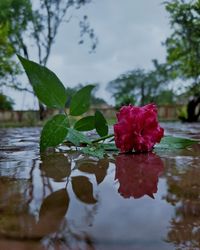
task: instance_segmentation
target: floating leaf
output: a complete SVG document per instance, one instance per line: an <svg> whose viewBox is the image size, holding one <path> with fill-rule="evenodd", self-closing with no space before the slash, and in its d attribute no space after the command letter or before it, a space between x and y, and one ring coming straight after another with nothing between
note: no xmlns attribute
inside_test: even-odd
<svg viewBox="0 0 200 250"><path fill-rule="evenodd" d="M95 86L93 85L88 85L82 88L73 95L70 105L70 115L74 116L78 116L81 115L86 112L89 108L90 104L91 92Z"/></svg>
<svg viewBox="0 0 200 250"><path fill-rule="evenodd" d="M86 117L85 117L79 120L75 123L74 128L79 131L89 131L94 129L95 127L95 120L94 116L88 116Z"/></svg>
<svg viewBox="0 0 200 250"><path fill-rule="evenodd" d="M88 204L94 204L98 201L93 197L93 186L92 184L87 177L83 176L74 176L76 177L72 177L72 188L77 198L81 201Z"/></svg>
<svg viewBox="0 0 200 250"><path fill-rule="evenodd" d="M69 127L68 132L66 139L72 143L76 146L80 146L81 142L82 143L90 144L91 142L89 138L87 136L80 132L72 128L70 128Z"/></svg>
<svg viewBox="0 0 200 250"><path fill-rule="evenodd" d="M63 114L60 114L56 115L50 120L45 124L42 130L40 140L40 147L41 151L43 151L47 148L49 147L53 147L57 146L61 143L63 142L67 135L68 131L69 124L67 116Z"/></svg>
<svg viewBox="0 0 200 250"><path fill-rule="evenodd" d="M198 143L198 141L192 139L184 138L170 136L166 136L161 140L160 144L156 144L155 147L157 149L182 149L192 145Z"/></svg>
<svg viewBox="0 0 200 250"><path fill-rule="evenodd" d="M18 55L18 57L25 70L26 73L33 88L34 92L40 101L46 105L46 106L54 108L64 108L67 100L67 95L66 90L62 83L58 78L51 70L32 61L30 61Z"/></svg>
<svg viewBox="0 0 200 250"><path fill-rule="evenodd" d="M108 133L108 125L106 120L101 112L97 110L95 113L95 127L98 134L102 137L107 135Z"/></svg>
<svg viewBox="0 0 200 250"><path fill-rule="evenodd" d="M81 151L85 154L87 154L94 157L100 158L100 159L104 157L105 151L103 147L99 145L92 145L94 146L90 145L92 146L89 145L89 146L82 148Z"/></svg>

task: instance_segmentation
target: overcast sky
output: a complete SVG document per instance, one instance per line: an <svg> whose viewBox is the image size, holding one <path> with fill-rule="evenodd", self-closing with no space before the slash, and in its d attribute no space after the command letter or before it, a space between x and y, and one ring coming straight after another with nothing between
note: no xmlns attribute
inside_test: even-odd
<svg viewBox="0 0 200 250"><path fill-rule="evenodd" d="M161 0L93 0L93 2L85 6L78 11L74 11L74 16L69 23L63 23L56 38L56 42L53 47L51 56L47 66L54 71L64 84L66 86L74 86L80 83L100 83L100 88L97 94L105 99L108 103L113 104L110 93L107 92L105 88L108 82L112 80L122 73L138 67L148 69L152 67L152 59L157 58L161 63L165 58L165 48L161 44L170 33L169 22L167 15ZM95 53L87 53L90 49L90 45L89 41L82 45L78 45L80 31L78 24L78 18L83 16L84 14L88 15L90 23L99 39L99 43ZM37 107L36 100L25 93L17 93L12 91L12 96L16 102L15 109L31 109Z"/></svg>

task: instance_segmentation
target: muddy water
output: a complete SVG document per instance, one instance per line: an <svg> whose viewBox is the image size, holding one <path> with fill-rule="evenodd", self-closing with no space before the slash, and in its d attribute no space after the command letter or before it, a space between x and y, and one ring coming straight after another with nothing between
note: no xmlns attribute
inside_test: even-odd
<svg viewBox="0 0 200 250"><path fill-rule="evenodd" d="M108 159L97 160L84 156L77 152L69 151L51 152L43 156L39 155L38 141L40 130L36 128L24 128L20 129L0 129L0 250L33 250L46 249L50 250L59 249L85 250L92 249L100 250L143 249L153 250L160 249L200 249L200 144L183 150L163 151L141 155L122 155ZM187 124L169 123L164 125L167 134L183 136L200 139L200 124Z"/></svg>

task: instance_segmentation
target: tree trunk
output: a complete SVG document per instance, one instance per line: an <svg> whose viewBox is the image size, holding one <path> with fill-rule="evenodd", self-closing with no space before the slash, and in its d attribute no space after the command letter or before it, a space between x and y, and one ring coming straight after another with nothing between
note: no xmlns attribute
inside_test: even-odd
<svg viewBox="0 0 200 250"><path fill-rule="evenodd" d="M191 122L197 122L199 118L200 114L200 95L199 97L195 97L191 100L188 102L187 109L187 114L188 116L186 121Z"/></svg>
<svg viewBox="0 0 200 250"><path fill-rule="evenodd" d="M39 117L40 121L43 121L46 117L46 111L45 106L41 103L39 101Z"/></svg>

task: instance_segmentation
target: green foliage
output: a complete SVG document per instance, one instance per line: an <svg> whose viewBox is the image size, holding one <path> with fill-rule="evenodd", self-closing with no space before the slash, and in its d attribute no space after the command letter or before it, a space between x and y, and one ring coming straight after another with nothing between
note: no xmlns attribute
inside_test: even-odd
<svg viewBox="0 0 200 250"><path fill-rule="evenodd" d="M55 147L62 143L66 140L76 146L83 147L82 152L91 156L101 158L105 155L107 151L113 151L117 152L116 146L112 143L101 143L109 138L113 138L115 135L108 135L108 125L106 120L101 112L97 110L94 115L81 118L75 123L74 128L71 128L65 108L66 98L66 91L62 83L58 79L55 74L46 68L19 56L19 58L23 65L38 98L47 105L60 108L66 114L60 114L56 115L46 123L42 130L40 140L40 150L44 151L49 147ZM70 110L69 111L71 116L77 116L84 113L88 110L90 103L91 93L94 87L93 85L88 85L78 90L73 96L69 103ZM157 148L165 149L168 148L182 148L191 145L197 141L186 139L170 137L169 136L162 139L161 144ZM100 137L92 141L91 141L90 137L80 131L89 131L95 128Z"/></svg>
<svg viewBox="0 0 200 250"><path fill-rule="evenodd" d="M13 110L13 107L14 103L12 99L6 96L2 93L0 93L0 110L4 110L2 111L9 110Z"/></svg>
<svg viewBox="0 0 200 250"><path fill-rule="evenodd" d="M96 130L100 137L106 136L108 133L108 125L106 120L101 112L97 110L95 113L95 126Z"/></svg>
<svg viewBox="0 0 200 250"><path fill-rule="evenodd" d="M83 153L91 156L94 157L101 159L105 156L106 152L103 146L101 145L92 145L82 148L82 150L81 150Z"/></svg>
<svg viewBox="0 0 200 250"><path fill-rule="evenodd" d="M16 51L18 51L19 47L23 45L23 41L22 36L23 32L27 29L28 22L32 17L31 4L30 0L4 0L0 2L0 86L2 85L12 87L19 89L21 84L16 80L16 75L21 73L19 66L15 61L13 57Z"/></svg>
<svg viewBox="0 0 200 250"><path fill-rule="evenodd" d="M81 146L82 143L87 144L91 144L91 142L89 138L87 136L80 132L72 128L70 128L69 127L68 132L66 139L72 143L76 146Z"/></svg>
<svg viewBox="0 0 200 250"><path fill-rule="evenodd" d="M158 149L163 149L161 150L167 149L171 150L176 149L182 149L197 143L197 141L195 140L184 138L170 136L166 136L161 140L160 144L156 144L155 148Z"/></svg>
<svg viewBox="0 0 200 250"><path fill-rule="evenodd" d="M134 96L128 95L129 94L125 94L121 96L116 99L116 102L115 107L117 110L121 108L123 106L132 104L133 105L134 105L136 101L135 100Z"/></svg>
<svg viewBox="0 0 200 250"><path fill-rule="evenodd" d="M17 63L14 61L13 57L14 53L14 49L13 48L9 42L8 37L9 29L8 25L4 25L2 28L0 22L0 86L8 86L13 85L13 79L15 79L15 77L20 71Z"/></svg>
<svg viewBox="0 0 200 250"><path fill-rule="evenodd" d="M168 81L167 69L165 64L159 65L155 59L154 64L155 69L151 71L146 71L143 69L136 69L122 74L113 81L109 82L107 88L112 93L116 103L117 109L121 105L125 104L129 104L133 103L137 105L143 105L152 102L159 104L157 98L162 91L166 90Z"/></svg>
<svg viewBox="0 0 200 250"><path fill-rule="evenodd" d="M188 0L190 1L182 0L173 0L165 2L165 5L167 12L168 10L172 30L172 34L167 39L165 43L167 50L167 61L171 68L175 77L179 77L185 79L190 79L193 81L193 85L200 85L200 78L199 80L200 73L200 62L199 58L200 52L200 2L196 1Z"/></svg>
<svg viewBox="0 0 200 250"><path fill-rule="evenodd" d="M158 95L154 97L155 103L161 105L165 105L176 104L177 98L178 97L174 94L173 90L165 90L161 91Z"/></svg>
<svg viewBox="0 0 200 250"><path fill-rule="evenodd" d="M45 151L48 147L55 147L57 146L64 141L67 135L68 131L69 123L68 118L66 115L62 114L58 114L48 121L44 126L41 133L40 142L40 149L41 151Z"/></svg>
<svg viewBox="0 0 200 250"><path fill-rule="evenodd" d="M48 107L55 108L64 108L67 100L67 96L65 87L63 85L56 75L51 71L45 67L38 64L34 62L28 60L20 56L18 56L19 59L23 66L31 84L35 93L39 100L43 103Z"/></svg>
<svg viewBox="0 0 200 250"><path fill-rule="evenodd" d="M187 106L185 106L181 107L178 111L178 118L183 121L186 121L188 118L187 110Z"/></svg>
<svg viewBox="0 0 200 250"><path fill-rule="evenodd" d="M95 86L91 93L91 105L99 105L106 104L106 101L102 98L96 97L96 95L95 94L99 87L99 84L96 84L95 82L94 86ZM84 85L82 84L78 84L77 86L72 88L73 87L68 87L66 88L68 95L68 99L66 107L68 108L69 106L69 104L73 96L76 92L84 87Z"/></svg>
<svg viewBox="0 0 200 250"><path fill-rule="evenodd" d="M52 50L52 47L55 42L56 35L58 34L59 27L62 23L69 9L74 9L76 10L91 2L93 0L61 0L57 1L53 0L42 0L38 1L28 0L1 0L0 3L0 85L12 87L18 90L25 90L32 93L32 89L21 84L16 77L17 75L23 73L13 57L15 53L22 55L26 58L31 58L32 50L34 50L34 56L41 65L46 66ZM80 21L81 44L84 42L84 36L87 35L92 43L91 47L92 47L91 51L95 50L98 40L93 30L90 26L87 16L84 15L83 21ZM29 48L29 43L32 46Z"/></svg>
<svg viewBox="0 0 200 250"><path fill-rule="evenodd" d="M70 115L74 116L78 116L83 114L84 113L89 110L90 105L91 91L93 90L94 86L95 85L87 85L75 93L72 98L70 105Z"/></svg>
<svg viewBox="0 0 200 250"><path fill-rule="evenodd" d="M79 120L75 123L74 128L79 131L89 131L95 129L95 117L93 116L86 116L88 117L84 117Z"/></svg>

